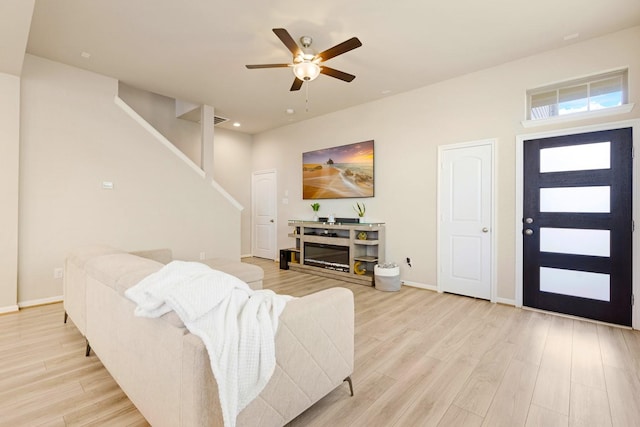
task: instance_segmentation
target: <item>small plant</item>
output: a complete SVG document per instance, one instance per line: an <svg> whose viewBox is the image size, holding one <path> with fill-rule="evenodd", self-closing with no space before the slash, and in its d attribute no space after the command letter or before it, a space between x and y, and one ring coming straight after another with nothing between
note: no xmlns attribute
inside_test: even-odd
<svg viewBox="0 0 640 427"><path fill-rule="evenodd" d="M354 211L357 213L360 218L364 217L366 209L366 208L364 203L360 204L358 201L355 206L353 206Z"/></svg>
<svg viewBox="0 0 640 427"><path fill-rule="evenodd" d="M314 203L310 205L312 208L314 212L318 212L320 207L320 204L316 202L317 203Z"/></svg>

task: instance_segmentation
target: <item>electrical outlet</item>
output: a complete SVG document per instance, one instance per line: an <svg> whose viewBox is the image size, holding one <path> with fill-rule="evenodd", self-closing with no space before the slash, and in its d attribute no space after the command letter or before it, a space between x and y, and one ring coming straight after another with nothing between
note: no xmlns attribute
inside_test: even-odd
<svg viewBox="0 0 640 427"><path fill-rule="evenodd" d="M206 253L204 252L200 252L199 257L200 260L205 260L206 258Z"/></svg>
<svg viewBox="0 0 640 427"><path fill-rule="evenodd" d="M54 272L53 275L54 279L59 279L63 278L64 272L63 268L59 267L58 268L54 268Z"/></svg>

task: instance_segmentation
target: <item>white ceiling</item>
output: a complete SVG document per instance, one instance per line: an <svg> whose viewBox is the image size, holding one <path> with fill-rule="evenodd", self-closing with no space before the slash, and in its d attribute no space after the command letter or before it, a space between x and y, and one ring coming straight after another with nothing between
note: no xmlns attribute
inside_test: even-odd
<svg viewBox="0 0 640 427"><path fill-rule="evenodd" d="M36 0L27 47L29 53L113 77L133 86L175 98L214 106L216 114L241 123L240 131L252 134L431 84L435 82L640 24L640 0L349 0L345 1L269 0L224 1L220 0ZM279 27L286 28L296 40L303 35L312 36L314 49L319 52L356 35L364 46L327 61L328 66L356 75L356 80L348 83L322 75L296 92L289 92L294 76L288 68L247 70L244 64L285 63L291 61L291 54L270 30ZM306 86L308 90L308 112L305 111ZM567 40L563 37L577 33L579 37ZM296 110L292 116L285 113L288 107ZM91 54L89 58L81 57L82 51ZM229 122L220 126L231 128Z"/></svg>

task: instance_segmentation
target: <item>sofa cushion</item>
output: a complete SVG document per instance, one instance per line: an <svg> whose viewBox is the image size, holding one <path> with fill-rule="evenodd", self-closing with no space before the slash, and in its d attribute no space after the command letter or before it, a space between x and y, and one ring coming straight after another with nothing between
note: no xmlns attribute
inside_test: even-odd
<svg viewBox="0 0 640 427"><path fill-rule="evenodd" d="M124 291L135 284L148 275L161 269L163 265L155 261L125 253L112 254L99 256L87 261L85 267L87 274L93 277L107 286L117 291L120 295L124 295Z"/></svg>
<svg viewBox="0 0 640 427"><path fill-rule="evenodd" d="M175 311L171 311L159 317L173 326L179 328L186 328L183 321L180 318Z"/></svg>
<svg viewBox="0 0 640 427"><path fill-rule="evenodd" d="M132 254L141 257L150 259L166 265L173 260L172 250L167 248L162 249L158 249L139 251L129 252Z"/></svg>
<svg viewBox="0 0 640 427"><path fill-rule="evenodd" d="M264 270L258 266L252 264L239 262L221 258L212 258L198 262L201 262L216 270L218 270L234 276L247 283L253 282L262 281L264 276Z"/></svg>
<svg viewBox="0 0 640 427"><path fill-rule="evenodd" d="M74 249L67 257L67 261L73 264L82 269L88 261L95 257L104 255L113 254L123 253L125 252L105 245L93 245L91 246L87 246Z"/></svg>

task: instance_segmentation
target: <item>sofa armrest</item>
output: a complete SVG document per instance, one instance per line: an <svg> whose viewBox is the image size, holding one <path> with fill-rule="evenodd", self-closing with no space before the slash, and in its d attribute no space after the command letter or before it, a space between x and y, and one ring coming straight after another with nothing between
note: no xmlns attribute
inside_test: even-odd
<svg viewBox="0 0 640 427"><path fill-rule="evenodd" d="M274 426L286 424L330 392L342 384L345 379L353 373L354 365L354 298L351 290L344 288L332 288L289 301L279 320L279 325L276 337L276 367L273 375L262 393L238 415L238 426Z"/></svg>
<svg viewBox="0 0 640 427"><path fill-rule="evenodd" d="M184 336L183 344L181 405L180 426L223 426L223 420L219 400L217 384L213 375L207 351L201 339L193 334L189 333Z"/></svg>
<svg viewBox="0 0 640 427"><path fill-rule="evenodd" d="M345 366L350 370L349 375L353 372L354 361L354 299L352 291L346 288L336 287L317 292L288 302L286 307L280 317L280 322L276 339L276 344L279 336L289 330L295 337L307 350L316 354L324 353L322 357L326 356L332 347L335 352L330 363L335 367L338 363L337 358L341 359ZM340 381L344 380L344 376Z"/></svg>
<svg viewBox="0 0 640 427"><path fill-rule="evenodd" d="M94 245L76 248L70 252L65 260L63 280L64 306L65 312L72 320L82 335L86 335L86 285L87 275L85 270L85 266L87 262L96 257L109 254L122 253L120 250L102 245Z"/></svg>
<svg viewBox="0 0 640 427"><path fill-rule="evenodd" d="M237 426L284 425L323 397L342 383L346 377L352 374L354 365L354 294L346 288L332 288L289 301L281 315L275 341L276 351L276 367L273 375L262 393L238 415ZM186 334L183 343L182 406L181 425L222 425L217 387L210 368L208 356L201 340L192 334Z"/></svg>

